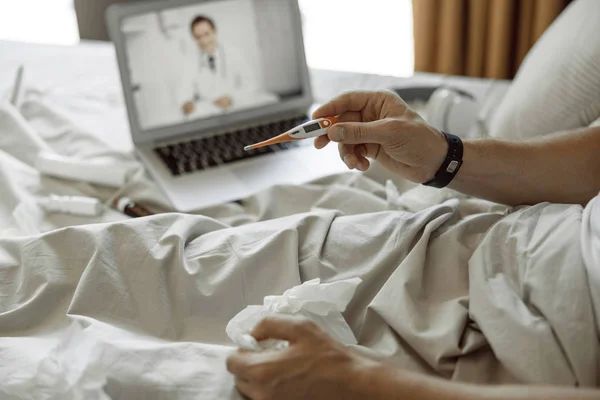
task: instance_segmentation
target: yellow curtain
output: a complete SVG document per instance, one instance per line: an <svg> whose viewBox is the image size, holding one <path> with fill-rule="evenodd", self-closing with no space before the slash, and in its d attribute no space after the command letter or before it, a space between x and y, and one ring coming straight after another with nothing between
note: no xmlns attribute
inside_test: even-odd
<svg viewBox="0 0 600 400"><path fill-rule="evenodd" d="M568 4L571 0L413 0L415 52L415 71L420 72L428 72L500 79L512 78L528 51L547 28Z"/></svg>

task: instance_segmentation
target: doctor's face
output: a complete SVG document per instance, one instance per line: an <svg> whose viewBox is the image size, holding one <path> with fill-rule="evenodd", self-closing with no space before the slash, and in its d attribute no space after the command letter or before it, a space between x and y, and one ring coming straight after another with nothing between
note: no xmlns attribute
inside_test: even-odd
<svg viewBox="0 0 600 400"><path fill-rule="evenodd" d="M193 27L193 35L199 48L204 52L208 54L212 54L215 52L217 39L216 32L209 22L200 22Z"/></svg>

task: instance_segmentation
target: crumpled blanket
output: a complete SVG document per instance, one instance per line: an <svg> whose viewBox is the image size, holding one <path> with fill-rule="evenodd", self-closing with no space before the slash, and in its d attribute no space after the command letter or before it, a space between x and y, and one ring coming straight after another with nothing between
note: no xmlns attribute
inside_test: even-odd
<svg viewBox="0 0 600 400"><path fill-rule="evenodd" d="M143 172L122 192L164 213L152 217L130 220L112 210L97 219L45 214L34 204L36 196L50 193L91 195L109 202L115 191L40 176L31 166L32 152L46 147L62 154L109 157L136 164L132 155L116 153L90 138L51 103L33 97L18 110L5 106L0 109L0 232L0 354L9 355L15 364L34 369L39 364L18 358L27 356L28 340L79 330L86 340L66 340L55 348L76 356L71 346L94 342L89 362L79 358L77 364L105 378L104 393L112 399L238 399L231 376L225 370L225 357L235 349L224 330L229 320L244 308L316 277L325 282L358 277L362 280L344 315L362 349L396 366L459 381L487 383L546 383L595 387L599 381L598 334L590 288L580 250L581 206L544 204L514 209L447 191L418 186L404 192L390 181L362 174L341 174L299 186L277 186L244 200L199 211L196 215L171 213L165 199ZM37 375L2 367L0 393L10 387L11 378ZM59 362L54 374L68 373Z"/></svg>

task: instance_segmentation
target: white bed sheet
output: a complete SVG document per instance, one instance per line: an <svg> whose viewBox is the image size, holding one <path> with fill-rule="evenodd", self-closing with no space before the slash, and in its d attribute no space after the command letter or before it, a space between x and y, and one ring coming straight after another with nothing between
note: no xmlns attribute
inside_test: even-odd
<svg viewBox="0 0 600 400"><path fill-rule="evenodd" d="M169 213L170 207L154 184L142 174L122 192L164 214L133 221L110 209L96 219L43 214L34 204L35 197L49 193L90 195L109 201L116 193L105 188L42 177L31 166L34 154L42 148L77 157L112 159L137 164L127 149L123 104L109 46L90 45L71 59L68 48L29 50L29 57L47 60L41 70L30 69L26 100L18 110L4 103L0 110L0 355L14 362L1 369L0 395L20 387L49 391L79 387L56 382L80 382L97 377L111 399L239 399L223 361L234 348L225 333L225 325L239 310L315 277L326 281L358 277L363 280L344 315L361 346L397 366L460 381L491 383L518 382L589 386L598 385L598 335L590 292L580 251L581 206L543 204L516 210L458 195L452 191L418 187L404 192L380 175L342 174L300 186L277 186L242 201L202 210L201 215ZM52 349L55 362L43 364L31 349ZM73 68L60 78L44 79L43 69L65 70ZM72 359L89 368L83 378L73 371ZM9 63L3 59L3 74ZM63 392L55 398L70 398Z"/></svg>

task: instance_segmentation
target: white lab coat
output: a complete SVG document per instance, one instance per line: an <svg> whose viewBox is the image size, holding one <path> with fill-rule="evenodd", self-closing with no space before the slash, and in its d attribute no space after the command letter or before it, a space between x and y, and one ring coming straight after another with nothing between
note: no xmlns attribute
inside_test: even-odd
<svg viewBox="0 0 600 400"><path fill-rule="evenodd" d="M232 98L234 108L238 105L247 103L251 100L253 95L259 91L261 86L258 75L255 70L256 68L244 59L242 52L230 46L226 47L219 44L214 55L215 63L215 71L211 70L207 54L196 48L183 69L178 97L178 101L181 107L187 102L192 101L196 103L196 108L210 110L214 108L213 101L225 96Z"/></svg>

